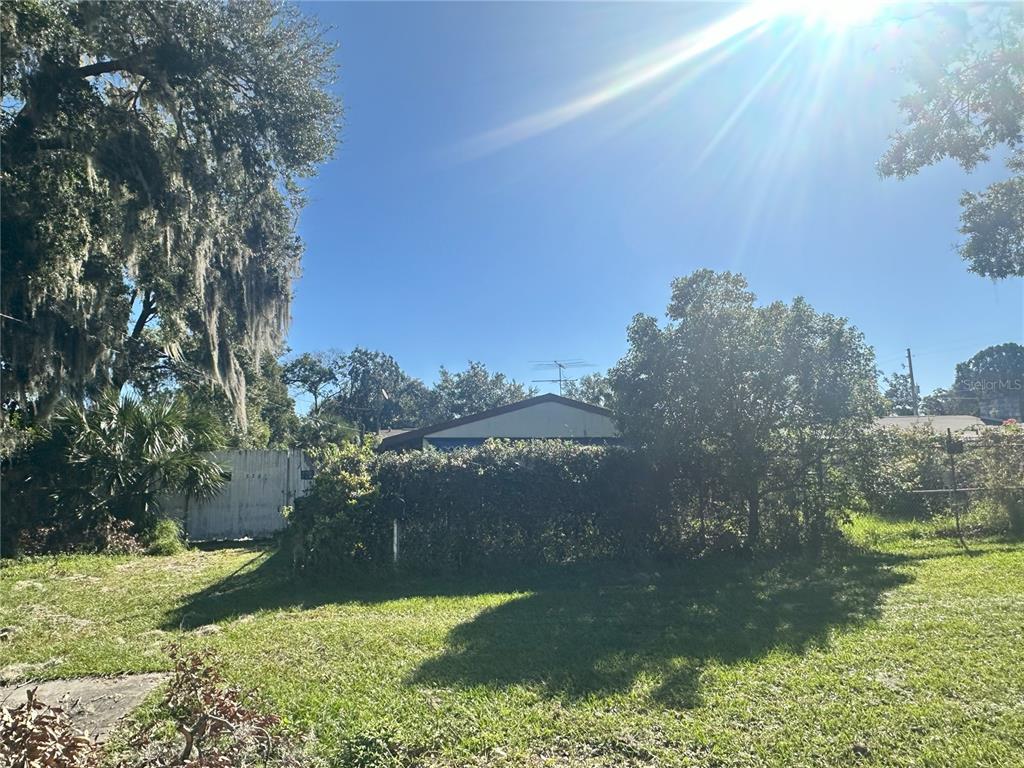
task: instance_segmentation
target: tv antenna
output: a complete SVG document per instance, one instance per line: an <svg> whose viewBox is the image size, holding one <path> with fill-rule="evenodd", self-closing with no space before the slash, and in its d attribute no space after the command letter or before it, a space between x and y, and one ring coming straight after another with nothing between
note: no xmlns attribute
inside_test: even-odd
<svg viewBox="0 0 1024 768"><path fill-rule="evenodd" d="M557 378L541 379L532 380L533 383L558 383L559 387L559 395L562 395L564 383L578 380L574 378L567 378L565 374L568 370L595 366L580 359L564 359L562 360L553 360L531 361L534 370L543 371L557 371Z"/></svg>

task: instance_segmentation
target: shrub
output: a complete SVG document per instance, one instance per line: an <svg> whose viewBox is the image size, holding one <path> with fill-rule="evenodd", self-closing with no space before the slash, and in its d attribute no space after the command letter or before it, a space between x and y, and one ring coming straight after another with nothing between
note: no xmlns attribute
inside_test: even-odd
<svg viewBox="0 0 1024 768"><path fill-rule="evenodd" d="M107 518L94 529L87 539L94 542L93 549L115 555L137 555L145 551L145 547L140 539L135 533L135 525L129 521Z"/></svg>
<svg viewBox="0 0 1024 768"><path fill-rule="evenodd" d="M22 555L36 555L79 552L89 553L100 552L116 555L140 555L147 549L137 534L135 525L131 521L105 516L85 528L57 525L27 525L20 528L14 550Z"/></svg>
<svg viewBox="0 0 1024 768"><path fill-rule="evenodd" d="M492 441L473 449L445 453L430 451L380 455L373 467L377 487L376 518L388 526L396 520L400 528L400 561L423 568L449 568L505 562L558 563L607 557L648 548L653 532L635 489L637 467L629 453L620 449L582 445L565 441Z"/></svg>
<svg viewBox="0 0 1024 768"><path fill-rule="evenodd" d="M428 451L374 456L369 449L352 444L325 448L314 457L319 471L310 493L296 501L287 533L288 548L297 567L320 572L359 565L391 565L393 524L400 528L400 562L405 569L434 570L506 562L557 563L649 552L657 534L653 516L635 488L640 468L629 451L557 441L489 441L481 447L447 453Z"/></svg>
<svg viewBox="0 0 1024 768"><path fill-rule="evenodd" d="M948 465L941 438L935 435L930 428L922 427L914 430L902 430L894 428L880 429L866 433L863 438L862 462L859 468L859 483L862 496L871 511L893 519L929 519L948 510L948 499L942 494L920 494L913 491L948 487Z"/></svg>
<svg viewBox="0 0 1024 768"><path fill-rule="evenodd" d="M963 521L968 531L978 534L1024 536L1024 432L1017 424L1008 424L1000 427L984 429L980 433L961 435L962 451L954 454L957 476L957 488L971 489L955 495L950 493L918 493L924 490L952 489L952 471L945 437L936 435L927 429L907 431L879 430L866 436L865 461L860 473L861 491L870 509L888 517L902 519L943 519L939 532L955 531L955 523L945 519L962 510Z"/></svg>
<svg viewBox="0 0 1024 768"><path fill-rule="evenodd" d="M109 390L85 407L67 401L59 406L48 429L33 441L27 442L6 460L3 476L3 493L5 512L3 554L12 555L26 530L32 543L53 551L103 549L107 542L102 532L113 522L128 521L136 534L146 538L159 519L161 500L174 493L202 499L217 492L223 482L222 469L208 454L223 444L219 426L208 414L191 408L182 397L162 396L141 401ZM36 530L47 532L45 536L33 535Z"/></svg>
<svg viewBox="0 0 1024 768"><path fill-rule="evenodd" d="M297 499L289 514L284 547L291 555L293 565L300 570L330 571L348 567L354 563L379 560L387 534L374 515L374 488L370 472L373 453L371 448L353 443L343 443L338 445L328 444L312 452L312 459L317 468L316 479L306 495Z"/></svg>
<svg viewBox="0 0 1024 768"><path fill-rule="evenodd" d="M1024 537L1024 437L1024 429L1014 421L1000 427L984 430L978 439L968 445L959 462L959 485L981 489L972 494L972 513L986 521L986 532L1009 535L1016 538ZM976 514L973 507L979 508Z"/></svg>
<svg viewBox="0 0 1024 768"><path fill-rule="evenodd" d="M670 462L657 462L648 454L619 447L591 446L561 440L491 440L478 447L448 452L430 450L374 456L367 448L351 444L323 449L317 456L318 474L311 493L296 502L287 534L296 567L320 572L358 566L391 564L393 525L399 526L400 567L422 571L529 564L544 565L617 558L694 557L716 551L747 550L745 499L690 466L683 474ZM857 502L894 517L930 519L951 509L947 494L915 494L914 490L949 487L943 442L930 432L881 431L851 434L841 451L848 463L807 462L799 452L774 460L770 483L760 489L760 549L815 552L834 545L841 535L838 523ZM987 506L972 517L972 529L1003 533L1021 527L1021 469L1024 465L1019 430L1012 435L1006 428L986 433L963 455L960 485L975 484L986 490Z"/></svg>
<svg viewBox="0 0 1024 768"><path fill-rule="evenodd" d="M490 440L480 446L446 453L432 450L374 455L355 445L328 448L317 456L318 474L310 494L296 501L287 536L296 567L321 572L357 566L383 566L392 564L393 525L399 528L399 564L402 569L429 571L529 565L549 565L615 559L693 557L716 551L735 551L743 548L743 528L731 499L696 493L699 482L682 482L642 454L621 447L597 446L558 440ZM807 515L798 505L819 501L765 493L763 546L782 550L801 546ZM822 531L822 540L834 531L834 527Z"/></svg>
<svg viewBox="0 0 1024 768"><path fill-rule="evenodd" d="M146 554L159 556L174 555L186 551L187 547L184 541L184 533L179 522L175 520L165 518L158 521L147 538L146 547Z"/></svg>

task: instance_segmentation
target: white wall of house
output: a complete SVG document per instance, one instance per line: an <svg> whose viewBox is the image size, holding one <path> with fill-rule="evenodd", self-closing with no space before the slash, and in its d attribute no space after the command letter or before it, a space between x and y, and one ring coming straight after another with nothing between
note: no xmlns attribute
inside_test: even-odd
<svg viewBox="0 0 1024 768"><path fill-rule="evenodd" d="M216 452L213 457L232 474L216 497L202 501L177 497L167 500L163 511L181 521L190 540L198 540L257 538L270 536L284 528L287 522L282 513L283 508L292 505L297 497L303 495L312 484L312 465L301 450L233 450ZM302 479L303 469L307 474L307 479Z"/></svg>
<svg viewBox="0 0 1024 768"><path fill-rule="evenodd" d="M537 404L428 434L426 438L485 438L492 437L525 438L611 438L620 436L610 416L556 402L543 402Z"/></svg>

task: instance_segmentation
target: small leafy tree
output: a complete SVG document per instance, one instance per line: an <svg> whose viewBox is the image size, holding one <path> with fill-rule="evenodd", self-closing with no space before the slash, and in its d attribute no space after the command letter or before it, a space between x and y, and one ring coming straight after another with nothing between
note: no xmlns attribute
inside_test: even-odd
<svg viewBox="0 0 1024 768"><path fill-rule="evenodd" d="M287 385L312 398L311 414L319 412L323 402L336 394L338 385L337 381L340 354L331 352L309 352L301 354L287 362L283 367L283 378Z"/></svg>
<svg viewBox="0 0 1024 768"><path fill-rule="evenodd" d="M373 454L370 443L349 442L322 445L312 452L317 471L313 486L307 494L297 499L290 516L285 549L290 552L294 567L298 570L326 571L346 567L358 562L372 560L382 548L387 531L375 522L373 506L375 490L370 470Z"/></svg>
<svg viewBox="0 0 1024 768"><path fill-rule="evenodd" d="M844 459L872 418L877 402L873 357L861 334L840 318L815 312L803 299L759 307L741 275L700 270L674 282L668 324L663 327L652 317L638 316L629 329L630 351L610 372L617 421L627 440L646 455L662 480L663 498L682 513L695 512L703 531L714 506L729 511L724 526L745 534L747 548L757 547L765 526L784 539L790 518L802 513L805 535L817 541L825 531L828 513L840 513L854 489L843 467Z"/></svg>
<svg viewBox="0 0 1024 768"><path fill-rule="evenodd" d="M887 402L890 412L894 415L905 416L914 414L918 403L917 393L908 373L894 372L884 378L885 389L883 395Z"/></svg>

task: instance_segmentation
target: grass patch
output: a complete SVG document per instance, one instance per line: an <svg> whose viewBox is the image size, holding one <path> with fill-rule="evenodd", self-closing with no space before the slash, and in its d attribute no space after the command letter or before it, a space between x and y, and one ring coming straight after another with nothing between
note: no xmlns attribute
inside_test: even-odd
<svg viewBox="0 0 1024 768"><path fill-rule="evenodd" d="M781 766L1024 765L1024 546L991 541L974 543L969 555L919 524L894 524L858 517L849 534L860 546L822 563L724 560L653 569L581 568L520 575L359 583L300 584L271 550L242 547L147 558L77 556L20 563L0 570L0 624L18 628L0 648L0 669L20 665L21 676L47 677L167 669L163 646L173 639L218 650L229 678L259 690L297 731L312 733L316 750L338 765L634 765Z"/></svg>

